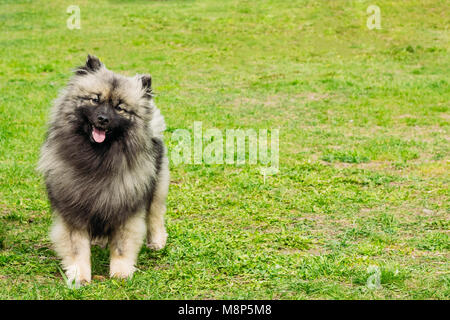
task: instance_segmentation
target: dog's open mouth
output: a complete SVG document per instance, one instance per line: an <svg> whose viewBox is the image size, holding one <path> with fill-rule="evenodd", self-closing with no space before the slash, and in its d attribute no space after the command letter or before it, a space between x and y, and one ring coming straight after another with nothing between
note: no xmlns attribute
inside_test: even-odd
<svg viewBox="0 0 450 320"><path fill-rule="evenodd" d="M105 140L106 136L106 131L95 127L93 126L92 134L92 138L93 138L95 142L100 143L101 143Z"/></svg>

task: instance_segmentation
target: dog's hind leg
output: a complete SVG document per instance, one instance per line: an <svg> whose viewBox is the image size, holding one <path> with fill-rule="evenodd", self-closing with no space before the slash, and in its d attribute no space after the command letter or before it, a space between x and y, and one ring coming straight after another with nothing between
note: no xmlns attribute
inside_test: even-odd
<svg viewBox="0 0 450 320"><path fill-rule="evenodd" d="M73 230L67 225L59 215L56 215L52 228L50 236L56 252L62 259L62 264L66 274L67 280L67 285L72 288L79 288L82 284L91 282L90 243L90 238L87 231Z"/></svg>
<svg viewBox="0 0 450 320"><path fill-rule="evenodd" d="M143 210L130 218L123 226L116 230L115 230L110 239L110 276L118 278L131 278L134 272L138 254L144 240L146 231L145 218L145 214Z"/></svg>
<svg viewBox="0 0 450 320"><path fill-rule="evenodd" d="M166 200L169 186L170 178L168 166L168 161L167 157L163 157L158 177L149 211L147 214L147 245L150 249L157 250L164 248L168 236L165 228L164 217L166 210Z"/></svg>

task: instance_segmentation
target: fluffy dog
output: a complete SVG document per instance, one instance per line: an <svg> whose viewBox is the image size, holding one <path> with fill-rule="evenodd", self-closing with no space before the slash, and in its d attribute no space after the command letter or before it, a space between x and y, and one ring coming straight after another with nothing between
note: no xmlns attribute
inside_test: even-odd
<svg viewBox="0 0 450 320"><path fill-rule="evenodd" d="M38 168L44 175L47 192L54 214L54 222L50 234L56 253L61 257L69 286L78 286L91 280L90 247L94 242L108 243L110 250L110 277L128 278L133 275L139 250L147 234L147 247L157 250L165 246L167 235L164 224L165 204L169 183L169 168L162 133L165 128L164 120L153 100L150 75L123 76L110 71L94 56L88 55L85 65L79 67L53 106L46 140L42 147Z"/></svg>

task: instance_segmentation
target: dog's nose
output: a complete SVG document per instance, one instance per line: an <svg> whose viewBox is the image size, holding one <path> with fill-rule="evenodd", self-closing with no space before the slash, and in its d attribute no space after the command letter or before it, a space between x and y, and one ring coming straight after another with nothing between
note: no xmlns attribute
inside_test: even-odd
<svg viewBox="0 0 450 320"><path fill-rule="evenodd" d="M108 117L104 115L98 115L98 117L97 117L100 124L104 125L108 123L109 121Z"/></svg>

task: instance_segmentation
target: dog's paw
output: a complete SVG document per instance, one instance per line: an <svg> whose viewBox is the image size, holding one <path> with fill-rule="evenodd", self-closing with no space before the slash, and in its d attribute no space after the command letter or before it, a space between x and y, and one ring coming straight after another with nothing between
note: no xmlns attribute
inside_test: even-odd
<svg viewBox="0 0 450 320"><path fill-rule="evenodd" d="M126 260L122 259L113 259L115 260L111 260L110 267L110 277L118 278L119 279L123 279L132 278L133 274L136 269L133 264Z"/></svg>
<svg viewBox="0 0 450 320"><path fill-rule="evenodd" d="M90 274L86 272L82 272L79 266L77 265L72 265L67 267L66 272L66 282L67 286L71 289L77 289L84 285L88 284L91 280L91 276Z"/></svg>
<svg viewBox="0 0 450 320"><path fill-rule="evenodd" d="M160 250L164 248L166 244L167 238L168 236L166 232L162 232L154 236L149 236L147 240L147 247L153 250Z"/></svg>

